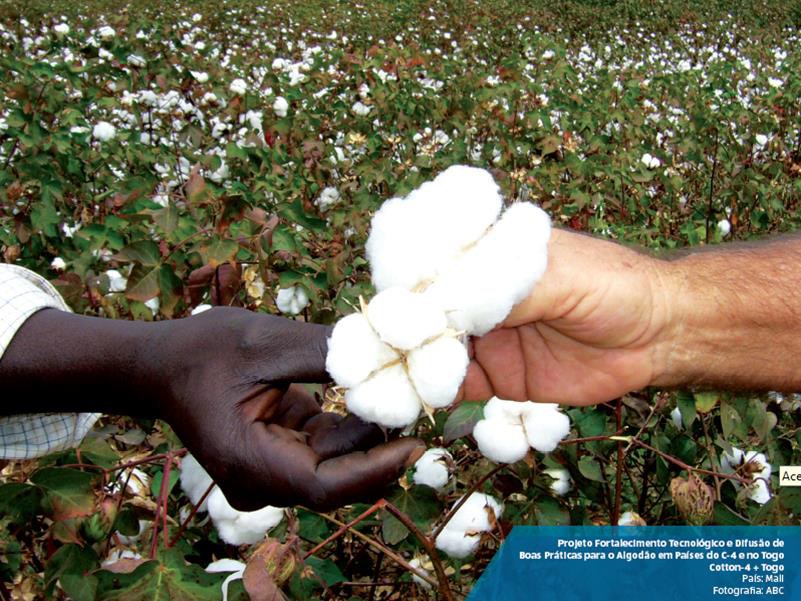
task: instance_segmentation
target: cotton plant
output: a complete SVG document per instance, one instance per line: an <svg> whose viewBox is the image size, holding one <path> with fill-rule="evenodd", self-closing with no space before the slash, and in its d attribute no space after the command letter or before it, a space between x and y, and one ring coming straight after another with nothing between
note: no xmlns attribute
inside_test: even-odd
<svg viewBox="0 0 801 601"><path fill-rule="evenodd" d="M527 296L546 269L550 221L544 211L530 204L515 204L504 211L499 188L487 170L455 165L403 198L393 198L384 203L373 218L366 248L377 296L362 305L362 310L338 321L330 338L326 368L344 392L347 409L366 421L397 428L411 426L423 410L427 414L451 405L465 376L469 360L465 343L468 336L485 334L507 317L513 306Z"/></svg>
<svg viewBox="0 0 801 601"><path fill-rule="evenodd" d="M284 509L271 506L266 506L256 511L244 512L236 510L232 507L219 487L215 486L207 497L198 507L198 512L207 512L223 541L232 545L252 545L262 540L267 532L279 524L284 516ZM206 492L214 481L192 455L188 455L182 460L180 478L181 488L194 505L198 505Z"/></svg>
<svg viewBox="0 0 801 601"><path fill-rule="evenodd" d="M435 542L437 548L452 557L462 559L474 553L480 545L481 537L483 533L492 531L503 513L503 505L490 495L474 491L463 503L438 535Z"/></svg>
<svg viewBox="0 0 801 601"><path fill-rule="evenodd" d="M769 486L772 467L764 454L756 451L744 451L733 446L730 451L724 451L720 460L722 471L728 474L736 473L751 480L750 484L745 485L747 497L760 505L764 505L773 497ZM735 487L739 488L743 485L738 482L734 482Z"/></svg>

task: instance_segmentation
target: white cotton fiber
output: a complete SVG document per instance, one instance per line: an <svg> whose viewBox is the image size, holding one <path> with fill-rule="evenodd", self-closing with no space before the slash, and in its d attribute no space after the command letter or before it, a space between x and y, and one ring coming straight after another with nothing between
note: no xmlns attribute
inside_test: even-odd
<svg viewBox="0 0 801 601"><path fill-rule="evenodd" d="M185 456L181 462L181 471L180 478L181 488L193 504L197 504L204 493L213 482L211 478L205 470L191 454ZM207 510L208 500L208 496L197 510L203 512Z"/></svg>
<svg viewBox="0 0 801 601"><path fill-rule="evenodd" d="M469 356L464 344L456 338L443 336L411 352L408 357L408 372L420 397L430 408L442 408L450 405L453 401L465 376L469 362Z"/></svg>
<svg viewBox="0 0 801 601"><path fill-rule="evenodd" d="M445 448L430 448L417 461L414 466L415 471L413 476L413 480L416 484L428 486L435 489L441 489L448 483L450 474L449 465L453 460L451 455Z"/></svg>
<svg viewBox="0 0 801 601"><path fill-rule="evenodd" d="M383 369L370 378L347 391L345 397L347 407L350 412L369 422L392 428L398 428L405 427L413 423L419 415L421 407L419 399L410 382L401 364Z"/></svg>
<svg viewBox="0 0 801 601"><path fill-rule="evenodd" d="M570 430L570 422L568 416L561 412L557 404L525 402L526 407L523 414L524 418L524 425L529 444L535 449L545 453L553 451L558 445L561 440L567 436Z"/></svg>
<svg viewBox="0 0 801 601"><path fill-rule="evenodd" d="M524 458L529 450L530 446L521 422L519 420L516 425L508 423L500 419L482 419L474 427L473 434L480 452L489 459L498 463L514 463Z"/></svg>
<svg viewBox="0 0 801 601"><path fill-rule="evenodd" d="M235 509L230 505L222 492L219 488L215 488L209 497L208 512L220 536L226 543L234 545L255 544L263 539L267 531L275 527L284 517L284 509L269 506L250 512L242 512Z"/></svg>
<svg viewBox="0 0 801 601"><path fill-rule="evenodd" d="M489 516L491 512L496 520L501 518L503 511L503 506L492 496L482 493L474 492L470 496L459 509L449 522L448 527L459 529L469 532L489 531L493 528Z"/></svg>
<svg viewBox="0 0 801 601"><path fill-rule="evenodd" d="M426 340L443 332L448 325L444 314L420 295L398 287L393 287L380 292L370 302L367 308L367 319L378 334L382 341L398 349L410 350L418 346Z"/></svg>
<svg viewBox="0 0 801 601"><path fill-rule="evenodd" d="M483 335L502 321L510 312L513 306L525 298L544 273L547 263L547 246L550 234L550 220L542 210L532 204L518 203L509 208L486 236L470 250L466 252L425 291L424 295L445 312L451 327L475 335Z"/></svg>
<svg viewBox="0 0 801 601"><path fill-rule="evenodd" d="M366 248L371 267L374 284L379 291L396 285L412 290L422 282L432 279L466 247L478 239L497 218L502 206L499 188L489 173L480 169L464 166L452 166L432 181L424 184L405 198L395 198L385 202L373 218Z"/></svg>
<svg viewBox="0 0 801 601"><path fill-rule="evenodd" d="M527 404L517 401L512 401L501 399L497 397L492 397L485 405L483 413L485 419L502 420L509 424L522 424L522 420L521 416Z"/></svg>
<svg viewBox="0 0 801 601"><path fill-rule="evenodd" d="M559 496L562 496L568 492L569 492L572 487L572 480L568 471L568 470L561 468L544 469L542 473L551 478L550 488L553 493Z"/></svg>
<svg viewBox="0 0 801 601"><path fill-rule="evenodd" d="M453 529L446 526L438 535L435 542L435 546L440 550L452 557L461 559L473 554L478 547L480 542L480 533L475 533L469 534L463 531L457 529Z"/></svg>
<svg viewBox="0 0 801 601"><path fill-rule="evenodd" d="M354 313L338 321L328 341L328 352L326 360L326 370L339 385L349 388L354 387L382 366L398 359L398 354L380 340L363 314Z"/></svg>

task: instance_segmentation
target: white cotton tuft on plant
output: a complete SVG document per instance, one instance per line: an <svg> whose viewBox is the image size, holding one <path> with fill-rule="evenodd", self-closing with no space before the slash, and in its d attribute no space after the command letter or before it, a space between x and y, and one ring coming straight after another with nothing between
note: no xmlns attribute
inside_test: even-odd
<svg viewBox="0 0 801 601"><path fill-rule="evenodd" d="M487 171L465 166L452 166L431 181L424 184L404 198L394 198L384 202L373 218L366 248L374 283L378 291L399 285L410 290L436 277L439 272L449 266L466 247L478 240L495 221L502 207L502 201L497 184Z"/></svg>
<svg viewBox="0 0 801 601"><path fill-rule="evenodd" d="M295 315L301 313L308 304L309 300L306 292L301 286L291 286L293 287L279 289L276 298L276 307L283 313Z"/></svg>
<svg viewBox="0 0 801 601"><path fill-rule="evenodd" d="M459 340L453 337L443 336L409 353L407 362L409 375L420 398L425 404L434 409L443 408L452 403L466 374L469 363L469 356L465 345Z"/></svg>
<svg viewBox="0 0 801 601"><path fill-rule="evenodd" d="M347 409L365 421L390 428L403 428L417 420L421 409L421 403L402 365L397 364L379 371L366 380L349 389L345 395Z"/></svg>
<svg viewBox="0 0 801 601"><path fill-rule="evenodd" d="M224 558L211 563L204 570L210 573L231 573L223 581L221 585L222 601L227 601L228 597L228 588L231 583L236 580L242 579L246 568L246 564L240 561Z"/></svg>
<svg viewBox="0 0 801 601"><path fill-rule="evenodd" d="M427 486L436 489L440 489L446 486L450 477L450 471L449 466L453 461L451 454L445 448L431 448L426 451L414 465L413 481L417 484Z"/></svg>
<svg viewBox="0 0 801 601"><path fill-rule="evenodd" d="M422 566L424 560L419 557L414 557L409 561L409 565L416 571L412 575L413 582L427 590L431 589L432 587L430 583L422 578L431 576L431 571Z"/></svg>
<svg viewBox="0 0 801 601"><path fill-rule="evenodd" d="M505 319L515 305L526 297L543 274L547 265L547 246L550 235L550 220L544 212L534 205L519 203L509 208L497 223L478 243L465 253L433 282L423 294L446 313L451 327L478 336L485 334Z"/></svg>
<svg viewBox="0 0 801 601"><path fill-rule="evenodd" d="M288 113L289 105L288 101L284 97L281 96L277 97L272 106L274 112L277 117L282 118L286 117Z"/></svg>
<svg viewBox="0 0 801 601"><path fill-rule="evenodd" d="M104 121L99 121L93 128L92 133L92 137L102 142L108 141L112 139L116 136L116 130L115 126L108 122Z"/></svg>
<svg viewBox="0 0 801 601"><path fill-rule="evenodd" d="M644 519L640 515L635 512L631 511L625 511L620 517L618 521L618 526L643 526L647 525Z"/></svg>
<svg viewBox="0 0 801 601"><path fill-rule="evenodd" d="M378 293L370 302L367 309L367 317L373 328L378 334L382 341L397 349L410 350L419 346L425 341L444 332L447 326L445 314L426 302L422 296L399 287L393 287Z"/></svg>
<svg viewBox="0 0 801 601"><path fill-rule="evenodd" d="M208 488L213 484L213 480L206 471L192 455L186 455L181 462L181 467L180 480L181 488L194 506L198 503ZM198 507L198 511L203 512L207 511L208 502L208 498Z"/></svg>
<svg viewBox="0 0 801 601"><path fill-rule="evenodd" d="M535 449L541 452L546 453L553 451L558 445L560 441L568 435L570 430L570 421L567 415L561 412L557 404L549 403L539 403L527 402L523 415L523 423L529 444Z"/></svg>
<svg viewBox="0 0 801 601"><path fill-rule="evenodd" d="M684 430L683 420L680 409L677 407L672 410L670 414L671 420L678 430Z"/></svg>
<svg viewBox="0 0 801 601"><path fill-rule="evenodd" d="M262 540L267 532L280 523L284 516L284 509L270 506L251 512L242 512L235 509L230 505L222 492L219 488L215 488L209 496L208 501L208 512L222 540L232 545L254 544Z"/></svg>
<svg viewBox="0 0 801 601"><path fill-rule="evenodd" d="M328 352L326 360L326 369L338 384L351 389L364 380L372 373L384 365L398 360L399 356L392 348L382 342L362 313L354 313L338 321L328 341Z"/></svg>
<svg viewBox="0 0 801 601"><path fill-rule="evenodd" d="M511 424L501 419L482 419L474 427L473 434L480 452L489 459L498 463L514 463L524 458L528 452L530 448L525 432L520 421L516 424Z"/></svg>
<svg viewBox="0 0 801 601"><path fill-rule="evenodd" d="M727 474L736 473L742 476L751 478L753 482L747 486L747 497L759 504L766 504L772 497L769 486L772 467L764 454L753 451L745 452L738 448L732 447L730 452L724 451L720 460L722 471ZM743 485L735 480L734 485L738 488Z"/></svg>
<svg viewBox="0 0 801 601"><path fill-rule="evenodd" d="M544 474L552 479L550 486L551 491L558 496L563 496L572 489L572 480L568 471L563 468L551 468L543 470L543 474Z"/></svg>
<svg viewBox="0 0 801 601"><path fill-rule="evenodd" d="M461 506L438 535L435 542L437 548L456 558L463 558L475 552L480 542L481 533L491 531L496 521L502 516L503 506L491 496L482 493L474 492Z"/></svg>
<svg viewBox="0 0 801 601"><path fill-rule="evenodd" d="M569 432L570 424L568 416L561 412L557 404L509 401L494 397L484 406L484 418L476 423L473 430L473 435L482 454L493 461L500 463L513 463L522 459L530 448L546 453L552 451Z"/></svg>

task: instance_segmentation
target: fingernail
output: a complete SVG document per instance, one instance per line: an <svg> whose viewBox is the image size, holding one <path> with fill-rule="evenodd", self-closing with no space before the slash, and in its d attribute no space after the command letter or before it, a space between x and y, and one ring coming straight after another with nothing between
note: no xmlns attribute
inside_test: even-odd
<svg viewBox="0 0 801 601"><path fill-rule="evenodd" d="M414 448L408 457L404 465L408 468L414 465L421 456L425 453L426 449L425 445L421 444Z"/></svg>

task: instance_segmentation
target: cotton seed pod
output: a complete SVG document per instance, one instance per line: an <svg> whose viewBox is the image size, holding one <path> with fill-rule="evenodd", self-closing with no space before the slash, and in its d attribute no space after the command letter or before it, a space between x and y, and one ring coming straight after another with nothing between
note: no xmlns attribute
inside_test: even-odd
<svg viewBox="0 0 801 601"><path fill-rule="evenodd" d="M354 387L366 379L369 375L383 366L399 359L399 355L390 347L382 342L362 313L354 313L338 321L328 341L328 352L326 360L326 368L328 372L339 385L349 388Z"/></svg>
<svg viewBox="0 0 801 601"><path fill-rule="evenodd" d="M419 399L410 382L402 365L398 364L381 370L366 380L347 391L345 395L346 404L349 411L366 421L391 428L398 428L405 427L415 421L419 415L421 408Z"/></svg>
<svg viewBox="0 0 801 601"><path fill-rule="evenodd" d="M523 417L523 422L529 444L535 449L544 453L551 452L558 446L559 442L567 436L570 430L570 421L567 415L561 412L557 404L527 402Z"/></svg>
<svg viewBox="0 0 801 601"><path fill-rule="evenodd" d="M435 307L426 302L421 296L399 287L393 287L379 293L370 302L367 309L367 318L375 331L383 342L397 349L407 351L418 347L425 341L444 332L447 327L447 320L444 314Z"/></svg>
<svg viewBox="0 0 801 601"><path fill-rule="evenodd" d="M416 484L421 485L428 486L435 489L440 489L446 486L450 477L450 470L453 463L453 459L450 453L444 448L432 448L425 451L425 453L415 462L413 480Z"/></svg>
<svg viewBox="0 0 801 601"><path fill-rule="evenodd" d="M711 519L714 507L714 494L710 486L705 483L692 472L687 479L677 477L672 479L670 485L671 496L679 512L690 525L703 525Z"/></svg>
<svg viewBox="0 0 801 601"><path fill-rule="evenodd" d="M468 352L464 344L455 337L443 336L411 352L408 356L408 373L421 400L428 406L432 408L442 408L450 405L453 401L465 376L469 362Z"/></svg>

